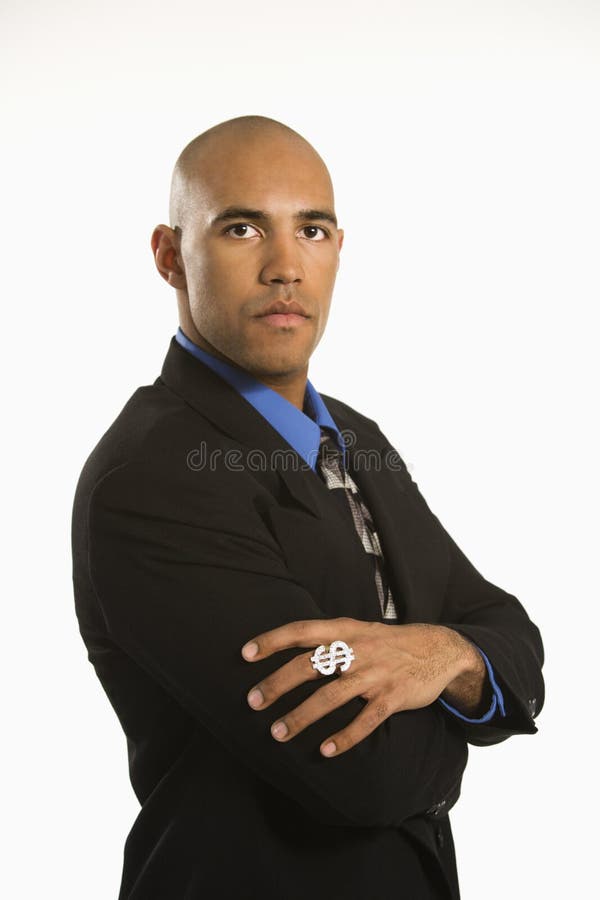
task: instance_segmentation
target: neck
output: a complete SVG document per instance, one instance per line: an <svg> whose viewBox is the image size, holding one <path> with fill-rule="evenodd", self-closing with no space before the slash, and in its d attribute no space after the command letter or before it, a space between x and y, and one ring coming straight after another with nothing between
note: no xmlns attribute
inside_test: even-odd
<svg viewBox="0 0 600 900"><path fill-rule="evenodd" d="M185 319L184 323L180 321L180 326L188 338L204 350L227 363L247 372L263 384L278 393L285 399L300 410L304 412L304 403L308 373L308 364L300 371L276 374L249 371L222 353L203 337L190 320Z"/></svg>

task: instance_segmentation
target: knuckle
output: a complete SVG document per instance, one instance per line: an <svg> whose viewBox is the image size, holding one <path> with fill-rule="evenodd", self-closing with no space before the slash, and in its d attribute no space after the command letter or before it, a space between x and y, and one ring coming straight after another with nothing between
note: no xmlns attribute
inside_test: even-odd
<svg viewBox="0 0 600 900"><path fill-rule="evenodd" d="M379 724L383 720L387 718L388 714L388 707L386 703L382 701L378 701L373 703L371 713L371 721L375 724Z"/></svg>
<svg viewBox="0 0 600 900"><path fill-rule="evenodd" d="M312 721L308 710L306 710L302 705L290 713L286 714L285 718L285 722L288 728L288 735L285 737L292 737L303 731Z"/></svg>
<svg viewBox="0 0 600 900"><path fill-rule="evenodd" d="M363 673L359 671L351 671L342 674L339 680L341 681L348 687L356 688L361 686L363 682Z"/></svg>
<svg viewBox="0 0 600 900"><path fill-rule="evenodd" d="M296 641L298 646L308 643L312 643L313 641L310 636L311 631L314 627L314 622L311 620L297 620L293 625L292 639Z"/></svg>
<svg viewBox="0 0 600 900"><path fill-rule="evenodd" d="M339 678L333 681L329 681L324 687L323 689L323 694L326 700L331 703L335 703L339 698L341 694L340 682Z"/></svg>

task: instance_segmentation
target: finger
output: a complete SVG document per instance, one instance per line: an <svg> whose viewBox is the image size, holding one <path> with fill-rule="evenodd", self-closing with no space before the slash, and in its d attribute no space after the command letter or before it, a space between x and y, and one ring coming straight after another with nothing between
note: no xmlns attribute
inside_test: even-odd
<svg viewBox="0 0 600 900"><path fill-rule="evenodd" d="M247 698L249 705L255 709L266 709L281 696L304 682L326 677L313 668L310 658L310 654L302 654L295 657L270 674L248 691Z"/></svg>
<svg viewBox="0 0 600 900"><path fill-rule="evenodd" d="M281 650L293 647L310 647L315 646L338 639L344 639L349 636L348 627L351 622L355 621L348 617L340 617L333 619L298 620L284 625L258 635L246 643L242 648L242 656L248 661L257 661Z"/></svg>
<svg viewBox="0 0 600 900"><path fill-rule="evenodd" d="M366 672L357 671L329 680L296 708L272 724L271 732L276 739L286 741L291 739L313 723L360 694L365 690ZM284 726L284 730L274 731L280 723Z"/></svg>
<svg viewBox="0 0 600 900"><path fill-rule="evenodd" d="M370 701L346 728L323 741L319 751L327 757L338 756L355 746L363 740L370 734L386 719L394 712L383 695Z"/></svg>

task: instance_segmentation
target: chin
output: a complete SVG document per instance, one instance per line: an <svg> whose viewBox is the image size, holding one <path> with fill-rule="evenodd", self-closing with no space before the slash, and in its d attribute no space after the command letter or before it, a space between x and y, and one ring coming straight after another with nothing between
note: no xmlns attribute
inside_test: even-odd
<svg viewBox="0 0 600 900"><path fill-rule="evenodd" d="M237 355L240 364L250 371L259 371L265 374L280 374L301 370L306 367L313 349L312 342L308 347L303 341L285 343L273 341L270 345L264 343L260 346L245 345L245 348L237 347L241 351Z"/></svg>
<svg viewBox="0 0 600 900"><path fill-rule="evenodd" d="M253 370L264 375L283 375L296 373L302 371L307 367L309 358L306 354L300 353L295 354L271 354L253 358L251 362Z"/></svg>

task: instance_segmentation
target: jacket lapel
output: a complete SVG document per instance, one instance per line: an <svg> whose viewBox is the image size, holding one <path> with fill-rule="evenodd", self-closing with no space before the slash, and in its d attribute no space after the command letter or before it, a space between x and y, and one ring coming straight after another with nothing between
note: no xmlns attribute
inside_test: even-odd
<svg viewBox="0 0 600 900"><path fill-rule="evenodd" d="M285 483L294 500L314 516L319 516L319 491L327 490L318 477L280 434L258 411L227 382L183 348L173 337L161 371L161 379L168 387L209 420L222 432L245 448L249 468L260 466L264 458L268 469L274 469Z"/></svg>

